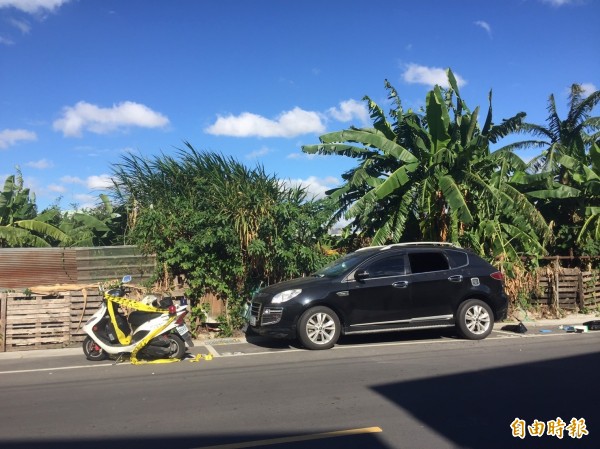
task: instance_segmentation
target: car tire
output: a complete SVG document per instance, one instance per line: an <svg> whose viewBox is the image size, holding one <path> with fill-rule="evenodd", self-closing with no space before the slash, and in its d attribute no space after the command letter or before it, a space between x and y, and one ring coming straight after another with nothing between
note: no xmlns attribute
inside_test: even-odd
<svg viewBox="0 0 600 449"><path fill-rule="evenodd" d="M328 308L323 306L318 306L309 309L302 314L298 322L298 337L303 346L308 349L315 350L329 349L333 347L339 338L341 331L341 324L339 319L335 312Z"/></svg>
<svg viewBox="0 0 600 449"><path fill-rule="evenodd" d="M456 315L456 325L458 333L465 339L474 340L480 340L485 338L490 334L493 329L494 321L494 315L489 305L482 300L474 299L469 299L459 305Z"/></svg>

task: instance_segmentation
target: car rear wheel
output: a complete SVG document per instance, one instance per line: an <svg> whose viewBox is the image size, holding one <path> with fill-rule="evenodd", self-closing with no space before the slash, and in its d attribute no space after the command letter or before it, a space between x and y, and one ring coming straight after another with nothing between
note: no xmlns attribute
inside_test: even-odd
<svg viewBox="0 0 600 449"><path fill-rule="evenodd" d="M492 331L494 323L494 315L489 305L482 301L477 299L469 299L461 304L457 310L456 321L458 333L464 338L472 340L478 340L486 338Z"/></svg>
<svg viewBox="0 0 600 449"><path fill-rule="evenodd" d="M303 313L298 322L298 336L302 344L308 349L315 350L328 349L334 346L339 338L341 330L341 326L339 318L331 309L321 306L310 308Z"/></svg>

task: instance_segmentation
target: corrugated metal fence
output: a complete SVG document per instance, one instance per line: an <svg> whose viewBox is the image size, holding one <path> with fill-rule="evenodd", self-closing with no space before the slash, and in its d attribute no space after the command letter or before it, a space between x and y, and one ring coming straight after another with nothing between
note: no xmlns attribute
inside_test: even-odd
<svg viewBox="0 0 600 449"><path fill-rule="evenodd" d="M76 248L0 248L0 290L22 289L42 285L46 285L101 282L109 279L120 278L125 274L132 274L135 283L140 284L151 277L153 273L155 262L154 256L143 256L135 246L116 246L112 247Z"/></svg>

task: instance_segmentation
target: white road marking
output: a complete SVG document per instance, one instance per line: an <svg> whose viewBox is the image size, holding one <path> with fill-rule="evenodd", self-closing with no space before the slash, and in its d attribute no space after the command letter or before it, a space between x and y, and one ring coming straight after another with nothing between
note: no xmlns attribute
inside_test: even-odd
<svg viewBox="0 0 600 449"><path fill-rule="evenodd" d="M0 371L0 374L12 374L27 373L38 372L51 371L66 370L88 368L93 368L109 366L115 366L114 362L109 364L104 364L86 365L76 366L60 367L48 368L30 369L22 370L4 371Z"/></svg>

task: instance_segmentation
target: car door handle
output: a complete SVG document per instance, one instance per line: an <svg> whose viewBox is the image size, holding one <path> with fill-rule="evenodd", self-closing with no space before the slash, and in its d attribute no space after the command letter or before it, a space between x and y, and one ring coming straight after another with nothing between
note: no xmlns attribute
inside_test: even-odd
<svg viewBox="0 0 600 449"><path fill-rule="evenodd" d="M395 282L391 285L395 288L405 288L408 286L408 282L406 281L397 281L399 282Z"/></svg>
<svg viewBox="0 0 600 449"><path fill-rule="evenodd" d="M447 279L451 282L453 282L457 283L462 282L463 278L463 276L461 275L453 275L455 276L451 276Z"/></svg>

